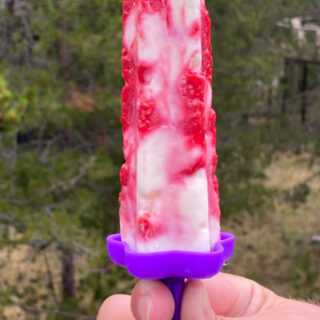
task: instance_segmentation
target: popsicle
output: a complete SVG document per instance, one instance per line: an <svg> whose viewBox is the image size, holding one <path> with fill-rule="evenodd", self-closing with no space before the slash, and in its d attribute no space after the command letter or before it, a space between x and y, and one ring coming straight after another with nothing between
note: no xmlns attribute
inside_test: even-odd
<svg viewBox="0 0 320 320"><path fill-rule="evenodd" d="M121 237L133 251L147 253L177 250L199 252L210 252L220 238L220 216L218 182L215 174L217 162L216 143L215 113L211 107L212 97L211 81L212 77L212 69L210 21L204 0L123 0L123 44L122 59L125 84L122 93L122 111L121 120L123 127L124 152L125 162L121 169L120 217Z"/></svg>
<svg viewBox="0 0 320 320"><path fill-rule="evenodd" d="M122 110L121 121L123 126L124 156L126 161L121 169L120 216L121 233L107 236L107 244L109 256L114 263L127 269L130 274L139 279L163 281L171 292L175 302L174 320L179 320L185 279L202 279L214 276L231 257L234 249L234 235L220 231L220 216L218 182L215 174L217 162L216 145L215 112L211 109L212 92L211 88L212 72L210 21L204 0L123 0L123 75L125 83L122 93Z"/></svg>

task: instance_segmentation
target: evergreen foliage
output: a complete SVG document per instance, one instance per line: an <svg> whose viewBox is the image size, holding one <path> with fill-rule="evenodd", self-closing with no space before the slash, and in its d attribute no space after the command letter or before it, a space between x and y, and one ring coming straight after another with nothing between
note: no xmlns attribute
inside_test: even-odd
<svg viewBox="0 0 320 320"><path fill-rule="evenodd" d="M94 319L98 304L108 295L119 290L126 291L132 282L126 273L107 262L104 237L108 234L118 231L118 214L119 170L123 161L120 119L121 65L122 29L121 0L44 0L12 1L0 10L0 250L8 255L22 247L25 256L23 264L30 267L43 260L46 268L34 272L31 277L18 268L9 278L0 274L0 318L5 318L6 307L16 305L31 316L27 319L39 319L39 314L47 314L47 319ZM310 147L319 156L320 145L319 114L317 121L305 129L298 124L293 107L288 114L281 115L283 60L288 48L301 56L301 50L295 36L277 26L278 22L287 17L315 14L317 9L315 1L283 0L206 0L213 23L214 89L214 107L217 112L220 197L223 217L241 217L241 214L263 215L266 208L272 205L273 189L265 187L263 169L271 162L273 152L281 149L298 151ZM308 187L302 184L286 195L297 206L297 193L302 200L308 195ZM317 66L312 66L309 75L315 93L319 80ZM311 278L316 275L310 252L306 252L302 258L312 271ZM0 268L7 271L12 262L0 256ZM306 49L316 58L315 42L311 39ZM296 103L296 84L292 81L292 104ZM310 110L318 102L315 94L310 100ZM295 289L299 289L299 279L295 279ZM297 70L295 78L300 78Z"/></svg>

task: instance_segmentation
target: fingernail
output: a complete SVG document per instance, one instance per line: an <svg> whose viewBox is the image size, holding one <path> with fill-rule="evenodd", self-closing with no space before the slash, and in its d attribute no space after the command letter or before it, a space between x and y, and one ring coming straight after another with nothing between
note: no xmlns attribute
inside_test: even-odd
<svg viewBox="0 0 320 320"><path fill-rule="evenodd" d="M155 281L145 280L141 280L140 283L140 292L142 295L147 294L151 294L151 290L157 285L157 282Z"/></svg>
<svg viewBox="0 0 320 320"><path fill-rule="evenodd" d="M140 286L140 293L141 295L138 301L137 305L138 317L140 317L136 320L149 320L151 316L152 298L152 293L151 291L155 284L151 281L141 281Z"/></svg>
<svg viewBox="0 0 320 320"><path fill-rule="evenodd" d="M205 287L203 287L202 302L202 319L205 320L215 320L216 318L216 317L212 309L207 291Z"/></svg>
<svg viewBox="0 0 320 320"><path fill-rule="evenodd" d="M145 295L140 298L139 297L138 306L138 317L140 317L136 320L150 320L151 310L151 295Z"/></svg>

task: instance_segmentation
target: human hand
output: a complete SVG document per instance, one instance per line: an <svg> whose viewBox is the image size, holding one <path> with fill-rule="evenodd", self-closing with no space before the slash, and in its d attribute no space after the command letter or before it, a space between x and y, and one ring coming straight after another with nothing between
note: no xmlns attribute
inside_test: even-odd
<svg viewBox="0 0 320 320"><path fill-rule="evenodd" d="M221 273L211 279L207 280L190 280L186 283L183 295L181 315L181 320L320 320L320 307L310 304L294 300L286 299L278 296L271 291L248 279L232 275ZM159 281L147 281L141 280L136 285L132 293L132 297L128 295L114 295L105 300L100 309L97 320L171 320L174 312L174 301L170 292L166 286Z"/></svg>

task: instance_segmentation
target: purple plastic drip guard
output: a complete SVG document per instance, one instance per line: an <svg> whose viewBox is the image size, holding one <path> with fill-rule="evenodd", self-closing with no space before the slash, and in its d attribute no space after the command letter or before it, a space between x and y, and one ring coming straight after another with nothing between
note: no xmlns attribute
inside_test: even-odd
<svg viewBox="0 0 320 320"><path fill-rule="evenodd" d="M130 250L126 242L121 241L121 235L117 234L111 235L107 237L107 241L108 253L112 261L116 264L126 268L130 274L139 279L151 280L162 279L173 277L179 277L193 279L198 279L209 278L218 273L221 269L224 263L228 261L232 255L234 247L234 236L229 233L221 233L221 240L217 242L213 250L207 253L203 252L175 251L148 253L138 253Z"/></svg>
<svg viewBox="0 0 320 320"><path fill-rule="evenodd" d="M147 280L160 280L167 285L173 296L175 303L175 312L172 320L180 320L181 304L185 278L190 279L200 279L209 278L220 272L224 263L225 263L231 258L234 248L234 235L222 232L220 238L211 252L167 251L169 252L139 253L131 251L127 243L121 240L121 235L117 234L111 235L107 237L107 246L110 259L116 264L126 268L131 275L137 278Z"/></svg>

